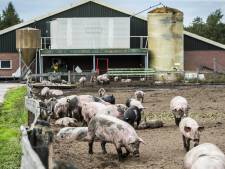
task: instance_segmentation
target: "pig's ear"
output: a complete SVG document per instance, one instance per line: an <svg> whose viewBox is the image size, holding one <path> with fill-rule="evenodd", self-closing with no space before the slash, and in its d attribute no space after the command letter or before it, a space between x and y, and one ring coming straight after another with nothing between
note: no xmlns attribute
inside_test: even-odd
<svg viewBox="0 0 225 169"><path fill-rule="evenodd" d="M139 141L144 144L145 144L145 143L142 138L139 137Z"/></svg>
<svg viewBox="0 0 225 169"><path fill-rule="evenodd" d="M191 127L186 127L185 125L184 130L186 132L190 132L191 131Z"/></svg>
<svg viewBox="0 0 225 169"><path fill-rule="evenodd" d="M199 128L198 126L198 131L202 132L204 130L204 126L200 126Z"/></svg>

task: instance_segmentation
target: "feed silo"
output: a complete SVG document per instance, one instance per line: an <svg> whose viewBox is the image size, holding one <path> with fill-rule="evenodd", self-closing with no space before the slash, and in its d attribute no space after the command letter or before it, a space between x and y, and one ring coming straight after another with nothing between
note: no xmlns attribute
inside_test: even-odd
<svg viewBox="0 0 225 169"><path fill-rule="evenodd" d="M29 65L35 56L36 49L40 48L41 46L41 32L39 29L31 28L27 27L29 28L24 28L16 30L16 48L21 50L22 54L23 61L27 64L25 65Z"/></svg>
<svg viewBox="0 0 225 169"><path fill-rule="evenodd" d="M183 13L179 10L167 7L160 7L162 8L157 8L153 10L148 13L148 47L150 54L150 66L157 71L164 71L183 70L184 66L183 59L184 61L183 50Z"/></svg>

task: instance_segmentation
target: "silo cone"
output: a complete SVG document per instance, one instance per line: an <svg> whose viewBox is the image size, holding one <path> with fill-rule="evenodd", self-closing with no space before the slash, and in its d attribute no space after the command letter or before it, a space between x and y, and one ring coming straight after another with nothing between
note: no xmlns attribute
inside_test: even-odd
<svg viewBox="0 0 225 169"><path fill-rule="evenodd" d="M179 71L183 71L184 67L183 59L184 61L183 52L183 13L176 9L165 7L157 8L153 10L148 13L148 47L150 54L150 66L157 71L172 71L176 70ZM170 73L170 74L165 73L162 75L162 79L160 79L161 75L158 76L159 80L173 80L175 77L175 75Z"/></svg>

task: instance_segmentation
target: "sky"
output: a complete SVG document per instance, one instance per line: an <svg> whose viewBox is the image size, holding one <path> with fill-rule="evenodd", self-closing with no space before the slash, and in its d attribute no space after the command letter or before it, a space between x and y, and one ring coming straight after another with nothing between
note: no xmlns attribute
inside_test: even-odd
<svg viewBox="0 0 225 169"><path fill-rule="evenodd" d="M160 2L167 6L171 7L176 8L184 12L184 25L187 26L191 23L196 16L202 17L205 22L208 15L213 12L217 9L221 9L223 14L225 15L225 4L225 0L160 0L162 1L156 0L103 0L108 4L112 4L114 8L115 6L121 9L125 9L132 12L132 13L136 13L156 4ZM79 0L0 0L0 13L2 13L2 10L6 8L7 4L11 1L16 9L17 13L19 14L20 18L26 21L38 16L44 15L48 13L64 7L66 7L73 3L79 2ZM143 13L138 16L142 16L146 17L147 13ZM223 22L225 22L225 17L224 15Z"/></svg>

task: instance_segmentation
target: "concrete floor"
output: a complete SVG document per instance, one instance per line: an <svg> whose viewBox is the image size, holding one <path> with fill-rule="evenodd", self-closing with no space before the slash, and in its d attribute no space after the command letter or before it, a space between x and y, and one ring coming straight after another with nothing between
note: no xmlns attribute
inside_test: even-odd
<svg viewBox="0 0 225 169"><path fill-rule="evenodd" d="M20 87L18 86L22 86L25 84L15 83L0 83L0 104L3 103L4 100L4 96L8 89L9 90L11 88Z"/></svg>

